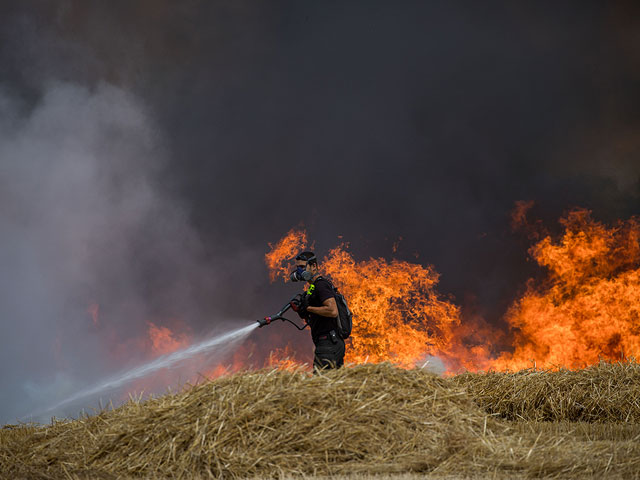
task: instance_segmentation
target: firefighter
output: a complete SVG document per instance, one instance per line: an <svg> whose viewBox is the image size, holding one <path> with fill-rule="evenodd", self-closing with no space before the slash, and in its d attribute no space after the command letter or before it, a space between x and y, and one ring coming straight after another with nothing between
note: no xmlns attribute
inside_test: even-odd
<svg viewBox="0 0 640 480"><path fill-rule="evenodd" d="M295 259L296 270L291 274L291 280L307 282L303 293L291 302L292 309L309 324L313 342L315 346L314 355L314 371L327 368L340 368L344 365L345 343L338 333L337 318L339 313L332 284L321 275L315 254L310 251L304 251L297 255Z"/></svg>

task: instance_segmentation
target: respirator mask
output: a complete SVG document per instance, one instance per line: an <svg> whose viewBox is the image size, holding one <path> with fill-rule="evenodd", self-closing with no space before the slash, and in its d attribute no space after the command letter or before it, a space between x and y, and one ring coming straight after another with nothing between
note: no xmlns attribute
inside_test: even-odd
<svg viewBox="0 0 640 480"><path fill-rule="evenodd" d="M302 266L297 266L295 271L290 274L290 281L295 282L301 281L308 282L313 278L313 274L305 269L307 268Z"/></svg>
<svg viewBox="0 0 640 480"><path fill-rule="evenodd" d="M296 282L300 281L309 282L313 279L313 273L306 270L306 265L302 266L298 265L294 271L290 275L290 279L292 282ZM303 257L301 258L296 258L296 260L302 260L306 261L307 265L311 261L315 260L315 255L314 257L307 259Z"/></svg>

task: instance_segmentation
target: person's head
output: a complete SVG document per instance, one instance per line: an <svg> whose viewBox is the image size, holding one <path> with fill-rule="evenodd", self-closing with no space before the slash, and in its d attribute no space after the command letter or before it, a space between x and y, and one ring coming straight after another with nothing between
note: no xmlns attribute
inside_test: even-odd
<svg viewBox="0 0 640 480"><path fill-rule="evenodd" d="M292 273L290 277L292 281L311 281L318 273L318 264L317 259L314 253L310 251L303 251L295 257L295 262L296 270Z"/></svg>

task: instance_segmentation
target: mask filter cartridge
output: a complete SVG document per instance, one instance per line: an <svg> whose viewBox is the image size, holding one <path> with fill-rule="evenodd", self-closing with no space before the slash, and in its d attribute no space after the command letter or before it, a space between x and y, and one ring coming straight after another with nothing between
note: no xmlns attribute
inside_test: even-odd
<svg viewBox="0 0 640 480"><path fill-rule="evenodd" d="M308 282L312 279L313 275L311 272L307 271L305 267L297 266L296 270L291 273L290 278L291 282L296 282L301 281Z"/></svg>

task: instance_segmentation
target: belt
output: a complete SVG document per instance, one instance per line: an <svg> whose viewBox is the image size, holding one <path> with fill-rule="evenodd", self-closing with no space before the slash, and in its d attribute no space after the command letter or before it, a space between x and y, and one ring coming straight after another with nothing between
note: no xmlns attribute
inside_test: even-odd
<svg viewBox="0 0 640 480"><path fill-rule="evenodd" d="M319 340L323 340L332 339L332 335L333 337L335 335L337 339L337 335L335 331L336 330L333 330L327 334L320 335L316 337L315 338L314 342L316 342Z"/></svg>

